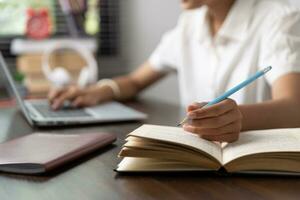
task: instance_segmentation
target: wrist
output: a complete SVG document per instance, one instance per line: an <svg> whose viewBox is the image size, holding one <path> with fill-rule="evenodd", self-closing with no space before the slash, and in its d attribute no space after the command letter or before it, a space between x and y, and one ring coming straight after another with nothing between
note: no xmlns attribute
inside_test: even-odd
<svg viewBox="0 0 300 200"><path fill-rule="evenodd" d="M249 121L249 115L247 105L245 106L246 105L241 105L240 104L239 109L242 115L241 125L242 125L241 131L245 131L253 129L251 128L252 124L251 126L251 121Z"/></svg>
<svg viewBox="0 0 300 200"><path fill-rule="evenodd" d="M107 90L102 93L107 94L110 99L114 99L116 100L120 99L121 95L120 87L119 86L116 81L115 81L111 79L103 79L99 81L98 80L97 87L102 90Z"/></svg>

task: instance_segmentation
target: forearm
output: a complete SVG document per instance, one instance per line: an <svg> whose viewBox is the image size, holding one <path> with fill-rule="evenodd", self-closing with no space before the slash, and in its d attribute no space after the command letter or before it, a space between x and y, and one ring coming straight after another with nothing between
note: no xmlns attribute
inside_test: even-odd
<svg viewBox="0 0 300 200"><path fill-rule="evenodd" d="M120 90L120 96L115 98L117 100L122 101L130 99L134 97L138 94L140 90L137 84L133 81L129 75L125 76L123 76L114 78L113 80L117 83Z"/></svg>
<svg viewBox="0 0 300 200"><path fill-rule="evenodd" d="M243 116L242 125L242 130L249 130L262 129L277 128L296 127L300 127L300 101L291 99L280 99L276 100L272 100L265 102L256 104L248 105L243 105L239 106L241 112Z"/></svg>
<svg viewBox="0 0 300 200"><path fill-rule="evenodd" d="M94 85L87 89L93 88L97 88L94 92L95 98L97 98L99 102L104 102L112 100L122 101L130 99L134 97L140 90L137 84L131 79L130 75L126 75L122 76L116 77L111 80L104 79L99 81L98 84Z"/></svg>
<svg viewBox="0 0 300 200"><path fill-rule="evenodd" d="M164 76L166 74L159 72L155 71L149 62L146 62L136 70L128 75L117 77L113 79L117 84L120 90L120 96L114 99L122 101L130 99L137 95L138 93L158 80Z"/></svg>

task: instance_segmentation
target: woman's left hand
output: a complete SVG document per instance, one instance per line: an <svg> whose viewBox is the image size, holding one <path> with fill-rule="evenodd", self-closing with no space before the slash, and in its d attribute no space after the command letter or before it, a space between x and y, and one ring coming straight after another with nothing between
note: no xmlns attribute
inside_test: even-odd
<svg viewBox="0 0 300 200"><path fill-rule="evenodd" d="M187 107L187 115L188 119L186 124L183 125L184 130L198 135L200 137L211 141L226 142L233 142L238 140L239 136L242 126L242 114L240 111L238 106L234 100L230 99L226 99L226 100L211 106L205 108L201 108L207 103L195 103Z"/></svg>

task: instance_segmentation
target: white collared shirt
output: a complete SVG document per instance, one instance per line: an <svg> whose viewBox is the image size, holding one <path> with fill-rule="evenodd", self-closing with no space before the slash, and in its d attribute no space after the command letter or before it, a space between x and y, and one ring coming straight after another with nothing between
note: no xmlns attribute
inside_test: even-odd
<svg viewBox="0 0 300 200"><path fill-rule="evenodd" d="M271 65L273 68L268 74L231 96L239 104L247 104L260 102L271 99L271 86L273 82L281 76L293 72L300 72L300 13L296 8L292 8L286 0L237 0L234 4L227 16L222 26L214 38L211 37L207 16L207 7L204 6L198 9L184 12L180 17L177 26L163 36L160 43L149 59L149 61L156 70L162 71L166 71L170 69L175 69L178 73L181 101L184 106L196 101L199 102L212 100L229 89L243 81L255 72Z"/></svg>

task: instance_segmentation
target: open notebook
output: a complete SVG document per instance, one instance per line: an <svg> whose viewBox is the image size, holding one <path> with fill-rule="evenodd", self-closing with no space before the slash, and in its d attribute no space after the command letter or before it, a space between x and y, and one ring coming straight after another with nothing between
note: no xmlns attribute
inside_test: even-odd
<svg viewBox="0 0 300 200"><path fill-rule="evenodd" d="M242 132L238 141L230 144L224 143L216 143L202 139L195 135L184 131L182 128L151 125L143 125L129 134L123 147L119 154L123 159L119 164L116 171L121 172L137 172L160 171L183 171L206 170L212 170L217 171L224 167L227 172L245 172L249 171L274 172L285 172L300 173L300 129L279 129L265 130Z"/></svg>

